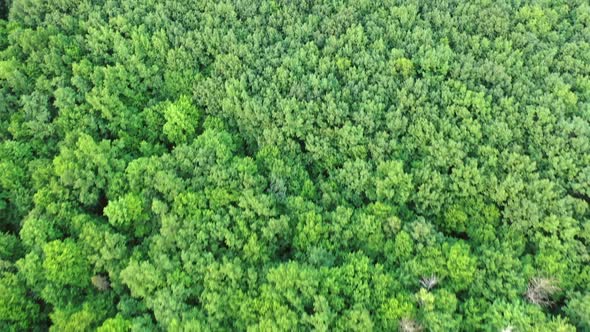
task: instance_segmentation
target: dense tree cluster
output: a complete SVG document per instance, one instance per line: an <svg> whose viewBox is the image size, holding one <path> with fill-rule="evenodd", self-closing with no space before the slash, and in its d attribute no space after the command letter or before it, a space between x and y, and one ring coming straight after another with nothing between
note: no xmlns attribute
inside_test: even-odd
<svg viewBox="0 0 590 332"><path fill-rule="evenodd" d="M109 331L300 331L563 331L590 330L590 6L587 0L303 1L14 0L3 3L0 25L0 331Z"/></svg>

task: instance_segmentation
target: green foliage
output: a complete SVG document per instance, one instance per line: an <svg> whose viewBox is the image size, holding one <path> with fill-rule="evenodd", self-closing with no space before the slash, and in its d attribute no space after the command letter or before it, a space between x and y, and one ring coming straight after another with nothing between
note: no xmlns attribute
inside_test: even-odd
<svg viewBox="0 0 590 332"><path fill-rule="evenodd" d="M126 269L121 272L122 281L128 286L131 291L131 294L135 297L145 298L156 289L157 289L162 282L157 269L148 262L143 262L139 263L133 261L129 263Z"/></svg>
<svg viewBox="0 0 590 332"><path fill-rule="evenodd" d="M94 316L91 312L87 310L83 310L74 312L70 312L58 309L50 315L52 321L52 325L50 331L86 331L90 329L92 325L94 320Z"/></svg>
<svg viewBox="0 0 590 332"><path fill-rule="evenodd" d="M200 114L192 104L188 97L182 96L179 100L168 105L164 111L164 117L166 122L163 127L163 132L169 140L175 144L179 144L191 142L195 137L195 133L197 130L200 118Z"/></svg>
<svg viewBox="0 0 590 332"><path fill-rule="evenodd" d="M336 1L163 1L13 0L0 3L0 330L15 331L225 331L230 330L271 331L408 331L582 331L590 329L590 78L590 7L586 1Z"/></svg>
<svg viewBox="0 0 590 332"><path fill-rule="evenodd" d="M16 259L21 257L23 253L22 245L17 237L13 235L5 233L0 233L0 262L4 261L8 262L12 262L16 261Z"/></svg>
<svg viewBox="0 0 590 332"><path fill-rule="evenodd" d="M565 310L573 323L581 330L590 329L590 295L586 294L585 295L577 294L572 297Z"/></svg>
<svg viewBox="0 0 590 332"><path fill-rule="evenodd" d="M412 182L411 175L405 174L403 170L403 164L400 162L386 162L377 166L376 183L376 191L377 199L391 204L395 206L403 206L406 202L411 193L413 187Z"/></svg>
<svg viewBox="0 0 590 332"><path fill-rule="evenodd" d="M43 255L44 253L43 267L44 275L48 281L54 283L59 286L63 286L70 285L80 287L85 287L89 285L90 281L90 265L88 264L86 256L82 249L74 242L70 239L63 241L57 240L49 242L43 246Z"/></svg>
<svg viewBox="0 0 590 332"><path fill-rule="evenodd" d="M118 314L118 315L112 318L107 319L97 330L99 332L122 332L129 331L131 325L129 321L125 320L122 316L123 315Z"/></svg>
<svg viewBox="0 0 590 332"><path fill-rule="evenodd" d="M104 215L108 217L109 221L113 227L125 230L133 229L134 233L138 236L144 235L148 230L144 224L149 220L149 215L144 210L144 205L145 205L140 196L130 193L115 201L111 201L104 209Z"/></svg>
<svg viewBox="0 0 590 332"><path fill-rule="evenodd" d="M469 248L466 244L459 242L454 244L448 249L447 256L447 262L448 276L455 290L459 291L468 288L471 284L474 278L476 272L477 264L476 260L470 255Z"/></svg>
<svg viewBox="0 0 590 332"><path fill-rule="evenodd" d="M112 180L115 169L112 164L114 160L111 154L111 146L110 142L104 140L98 144L89 135L83 135L77 140L75 149L63 148L61 152L54 160L55 170L64 186L72 189L75 195L78 195L78 200L83 204L90 206L98 204L101 195L103 195L107 185L107 181Z"/></svg>
<svg viewBox="0 0 590 332"><path fill-rule="evenodd" d="M39 306L27 293L26 285L14 274L5 272L0 275L0 325L8 326L13 330L19 330L36 329L40 321L40 310Z"/></svg>

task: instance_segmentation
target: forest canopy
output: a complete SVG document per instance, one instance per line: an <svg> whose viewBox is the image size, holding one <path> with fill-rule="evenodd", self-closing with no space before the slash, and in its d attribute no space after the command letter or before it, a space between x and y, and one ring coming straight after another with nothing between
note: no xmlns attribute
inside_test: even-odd
<svg viewBox="0 0 590 332"><path fill-rule="evenodd" d="M477 331L590 331L590 5L587 0L445 0L265 1L130 0L13 0L0 3L0 331Z"/></svg>

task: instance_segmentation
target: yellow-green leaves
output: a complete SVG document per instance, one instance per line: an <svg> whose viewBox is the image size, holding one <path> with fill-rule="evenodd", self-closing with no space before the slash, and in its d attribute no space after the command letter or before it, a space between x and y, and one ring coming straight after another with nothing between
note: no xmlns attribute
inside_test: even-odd
<svg viewBox="0 0 590 332"><path fill-rule="evenodd" d="M411 77L414 73L414 65L410 59L404 58L403 57L396 60L395 59L394 65L395 69L400 72L403 76L404 77Z"/></svg>
<svg viewBox="0 0 590 332"><path fill-rule="evenodd" d="M375 183L377 199L391 203L397 206L404 204L408 199L413 190L412 179L412 175L404 173L403 164L401 161L389 161L381 163L377 167L377 171Z"/></svg>
<svg viewBox="0 0 590 332"><path fill-rule="evenodd" d="M17 275L10 273L2 273L0 276L0 324L3 322L7 322L10 324L14 324L21 329L25 329L32 328L38 320L39 308L38 304L34 303L27 295L27 289L25 283L19 279Z"/></svg>
<svg viewBox="0 0 590 332"><path fill-rule="evenodd" d="M109 221L114 227L126 230L132 229L137 236L145 235L149 230L147 227L146 223L149 219L149 215L145 211L145 203L140 195L130 193L114 201L112 201L104 208L104 214L108 217Z"/></svg>
<svg viewBox="0 0 590 332"><path fill-rule="evenodd" d="M448 273L451 288L455 290L462 290L468 288L471 284L475 276L477 260L471 254L469 246L462 242L458 242L450 246L446 254L446 266Z"/></svg>
<svg viewBox="0 0 590 332"><path fill-rule="evenodd" d="M167 107L164 111L164 115L166 122L163 127L163 132L171 142L175 144L190 143L195 137L200 121L201 114L192 104L190 100L187 96L182 96L176 101L167 106Z"/></svg>
<svg viewBox="0 0 590 332"><path fill-rule="evenodd" d="M135 297L145 298L152 294L152 292L162 285L162 282L160 274L157 268L149 262L145 261L139 262L132 260L126 268L121 273L121 280L127 285L131 291L131 294Z"/></svg>
<svg viewBox="0 0 590 332"><path fill-rule="evenodd" d="M42 264L44 273L47 280L53 283L57 286L68 286L87 287L90 283L90 266L86 258L86 254L79 245L69 239L64 241L57 240L47 243L43 248L44 259Z"/></svg>

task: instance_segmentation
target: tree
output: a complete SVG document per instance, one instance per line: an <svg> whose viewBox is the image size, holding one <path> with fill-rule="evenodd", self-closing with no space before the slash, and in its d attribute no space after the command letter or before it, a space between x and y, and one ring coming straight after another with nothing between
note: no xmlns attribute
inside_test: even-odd
<svg viewBox="0 0 590 332"><path fill-rule="evenodd" d="M43 268L44 274L48 281L54 283L58 286L74 286L83 288L88 286L90 282L90 267L85 254L77 243L69 239L64 241L56 240L49 242L43 246L43 255L44 253Z"/></svg>
<svg viewBox="0 0 590 332"><path fill-rule="evenodd" d="M39 306L27 293L27 288L24 282L15 274L7 272L1 272L0 281L0 322L8 330L30 329L35 330L39 329L42 323Z"/></svg>
<svg viewBox="0 0 590 332"><path fill-rule="evenodd" d="M166 121L163 127L163 131L169 141L175 144L190 143L194 138L198 128L201 115L199 111L193 106L189 98L185 96L181 96L177 101L168 105L164 111L164 117Z"/></svg>
<svg viewBox="0 0 590 332"><path fill-rule="evenodd" d="M0 5L0 330L93 330L112 331L289 330L567 331L587 329L590 276L590 114L590 8L587 1L428 1L169 1L11 0Z"/></svg>

